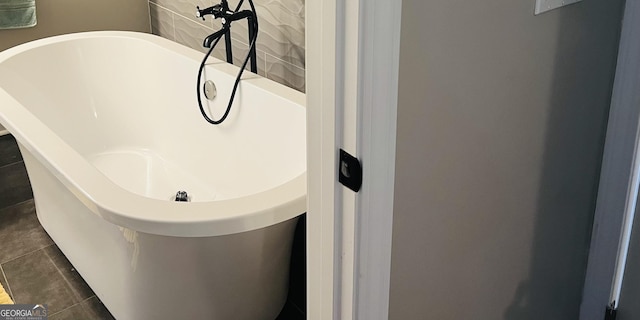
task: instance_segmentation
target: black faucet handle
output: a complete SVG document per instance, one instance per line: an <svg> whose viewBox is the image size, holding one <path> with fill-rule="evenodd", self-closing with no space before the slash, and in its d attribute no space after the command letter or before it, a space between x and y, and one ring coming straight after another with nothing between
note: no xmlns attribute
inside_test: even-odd
<svg viewBox="0 0 640 320"><path fill-rule="evenodd" d="M224 9L222 5L218 4L215 5L204 9L200 9L199 6L196 6L197 10L196 13L196 17L198 18L202 18L203 22L205 20L205 16L208 15L214 15L215 18L219 18L218 17L223 10Z"/></svg>
<svg viewBox="0 0 640 320"><path fill-rule="evenodd" d="M197 19L198 18L202 18L203 22L205 20L204 15L205 15L204 10L200 10L199 6L196 6L197 10L195 15Z"/></svg>
<svg viewBox="0 0 640 320"><path fill-rule="evenodd" d="M218 4L214 5L214 6L200 10L200 6L196 6L197 11L196 12L196 18L202 18L202 21L204 21L204 16L208 15L208 14L212 15L217 18L221 8L222 7Z"/></svg>

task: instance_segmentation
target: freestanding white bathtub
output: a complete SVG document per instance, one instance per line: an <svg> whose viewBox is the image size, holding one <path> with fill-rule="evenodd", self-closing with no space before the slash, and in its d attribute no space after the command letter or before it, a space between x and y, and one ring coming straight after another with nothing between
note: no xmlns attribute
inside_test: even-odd
<svg viewBox="0 0 640 320"><path fill-rule="evenodd" d="M208 124L200 115L195 94L197 69L203 54L156 36L126 32L92 32L46 38L0 52L0 121L15 137L19 143L33 188L38 218L45 229L107 307L117 319L257 319L274 320L286 300L290 250L296 217L306 211L305 111L303 94L246 71L228 119L218 127ZM238 68L211 58L204 75L216 83L218 95L208 106L216 119L224 110ZM178 190L188 191L192 202L173 202L172 198Z"/></svg>

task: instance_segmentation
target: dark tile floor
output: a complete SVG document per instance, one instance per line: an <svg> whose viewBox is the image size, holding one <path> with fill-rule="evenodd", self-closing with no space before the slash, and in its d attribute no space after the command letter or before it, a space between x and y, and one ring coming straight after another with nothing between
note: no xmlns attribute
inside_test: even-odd
<svg viewBox="0 0 640 320"><path fill-rule="evenodd" d="M94 319L98 320L114 319L104 306L43 229L37 219L32 193L26 170L15 141L11 135L0 136L0 282L17 304L47 304L49 320L59 320ZM305 287L304 219L302 219L296 231L292 260L291 285L289 298L281 313L276 320L306 320L304 309L306 304Z"/></svg>
<svg viewBox="0 0 640 320"><path fill-rule="evenodd" d="M42 228L36 216L32 193L24 165L15 141L11 135L0 136L0 282L15 302L19 304L47 304L49 319L53 320L72 319L114 319Z"/></svg>

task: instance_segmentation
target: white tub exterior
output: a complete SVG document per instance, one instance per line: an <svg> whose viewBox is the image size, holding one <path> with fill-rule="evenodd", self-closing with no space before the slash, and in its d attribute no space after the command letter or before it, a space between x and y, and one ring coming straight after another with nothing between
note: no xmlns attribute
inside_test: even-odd
<svg viewBox="0 0 640 320"><path fill-rule="evenodd" d="M305 111L303 94L247 72L243 78L231 113L223 125L213 126L202 119L196 103L195 79L202 54L162 38L146 34L123 32L94 32L60 36L36 41L0 53L0 121L18 140L33 188L38 217L45 229L117 319L275 319L286 298L289 256L296 216L306 211ZM215 118L224 111L237 68L212 58L206 70L206 78L215 82L219 94L209 107ZM183 203L169 201L177 190L188 190L193 202Z"/></svg>

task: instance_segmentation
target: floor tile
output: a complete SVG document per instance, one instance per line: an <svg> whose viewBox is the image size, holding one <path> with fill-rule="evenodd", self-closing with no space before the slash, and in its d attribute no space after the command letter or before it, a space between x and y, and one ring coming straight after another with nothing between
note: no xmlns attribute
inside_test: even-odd
<svg viewBox="0 0 640 320"><path fill-rule="evenodd" d="M79 303L75 305L52 315L47 318L50 320L67 320L90 319L89 316L81 304Z"/></svg>
<svg viewBox="0 0 640 320"><path fill-rule="evenodd" d="M47 304L49 313L54 314L76 304L74 300L73 294L67 283L47 254L42 249L2 264L8 282L11 287L16 303L25 304Z"/></svg>
<svg viewBox="0 0 640 320"><path fill-rule="evenodd" d="M4 263L23 255L48 246L54 243L41 226L37 219L33 200L29 200L13 206L0 210L0 263Z"/></svg>
<svg viewBox="0 0 640 320"><path fill-rule="evenodd" d="M306 318L305 314L289 301L287 301L287 302L283 308L283 309L279 315L276 319L277 320L305 320Z"/></svg>
<svg viewBox="0 0 640 320"><path fill-rule="evenodd" d="M16 163L0 167L0 209L22 202L31 198L33 198L33 195L24 163L22 161Z"/></svg>
<svg viewBox="0 0 640 320"><path fill-rule="evenodd" d="M298 221L294 236L290 268L290 276L288 301L292 303L300 309L305 310L306 308L306 215L302 215Z"/></svg>
<svg viewBox="0 0 640 320"><path fill-rule="evenodd" d="M13 301L13 296L5 278L4 275L1 265L0 268L0 283L4 289L5 291L11 298Z"/></svg>
<svg viewBox="0 0 640 320"><path fill-rule="evenodd" d="M17 144L13 136L9 135L0 136L0 167L17 162L22 161L22 158Z"/></svg>
<svg viewBox="0 0 640 320"><path fill-rule="evenodd" d="M82 305L85 309L89 316L87 319L104 320L115 320L115 319L108 310L99 299L95 296L83 301Z"/></svg>
<svg viewBox="0 0 640 320"><path fill-rule="evenodd" d="M91 289L55 244L44 249L45 253L51 260L58 269L65 280L68 284L74 296L76 302L80 302L95 295Z"/></svg>

